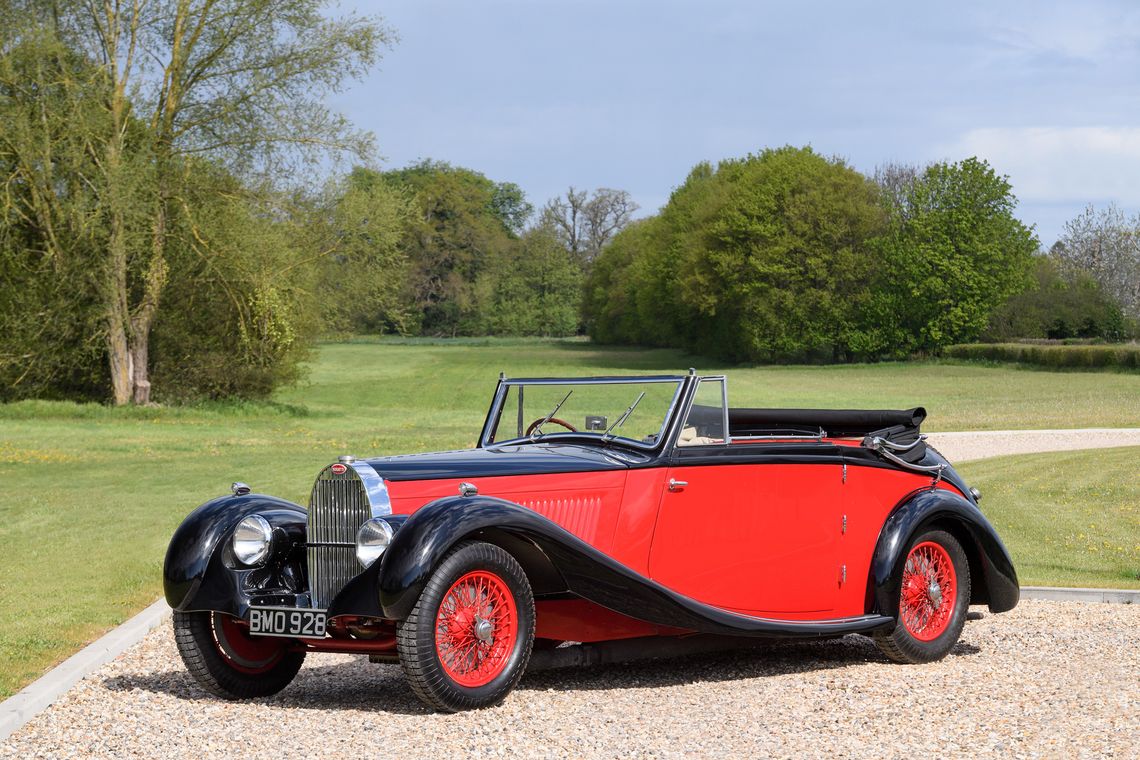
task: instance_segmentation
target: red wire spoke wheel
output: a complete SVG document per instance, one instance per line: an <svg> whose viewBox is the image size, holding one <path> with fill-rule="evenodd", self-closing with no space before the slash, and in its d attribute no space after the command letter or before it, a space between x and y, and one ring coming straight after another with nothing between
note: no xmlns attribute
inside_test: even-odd
<svg viewBox="0 0 1140 760"><path fill-rule="evenodd" d="M483 571L469 572L457 580L445 594L436 619L436 651L445 672L458 683L467 687L478 687L489 683L502 673L514 648L518 631L518 619L515 601L506 583L494 573Z"/></svg>
<svg viewBox="0 0 1140 760"><path fill-rule="evenodd" d="M432 708L448 712L492 706L503 701L524 673L533 646L535 619L533 595L528 578L516 559L502 547L488 543L467 541L457 545L437 564L411 612L397 627L397 649L402 669L414 693Z"/></svg>
<svg viewBox="0 0 1140 760"><path fill-rule="evenodd" d="M269 672L282 658L288 649L285 640L266 637L252 637L247 626L240 625L234 617L220 613L213 613L212 620L215 646L219 652L235 670L253 675Z"/></svg>
<svg viewBox="0 0 1140 760"><path fill-rule="evenodd" d="M929 530L914 538L896 575L899 590L897 622L893 630L875 632L874 637L880 650L890 659L906 663L930 662L944 658L959 640L965 621L970 598L970 577L968 560L959 542L953 535L941 530Z"/></svg>
<svg viewBox="0 0 1140 760"><path fill-rule="evenodd" d="M900 617L911 635L922 641L931 641L944 633L949 625L956 602L956 576L953 564L945 548L934 542L926 541L914 546L909 553L903 570L900 609Z"/></svg>
<svg viewBox="0 0 1140 760"><path fill-rule="evenodd" d="M247 626L230 615L206 611L186 612L174 611L172 622L178 651L190 674L200 687L214 695L229 700L245 699L269 696L282 690L294 679L305 658L305 651L296 648L291 639L251 636Z"/></svg>

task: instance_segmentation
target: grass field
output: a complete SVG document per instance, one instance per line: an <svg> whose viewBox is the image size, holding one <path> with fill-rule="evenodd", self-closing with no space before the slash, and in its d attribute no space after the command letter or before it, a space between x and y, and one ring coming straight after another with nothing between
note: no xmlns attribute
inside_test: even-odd
<svg viewBox="0 0 1140 760"><path fill-rule="evenodd" d="M183 516L199 503L226 491L233 480L244 480L258 490L304 502L316 471L342 452L366 456L470 446L479 432L499 370L515 376L680 372L690 366L729 373L731 403L743 406L903 407L923 404L930 410L927 430L1140 426L1140 375L1045 372L936 363L742 368L718 366L671 350L602 349L580 341L367 341L323 346L305 385L280 392L272 403L171 408L120 409L64 403L25 402L0 407L0 696L10 694L52 664L154 600L160 593L160 570L167 540ZM1017 459L998 465L978 462L966 470L988 490L985 506L1000 512L1012 503L1003 533L1041 574L1023 574L1023 582L1126 586L1114 554L1089 545L1128 546L1103 531L1117 513L1103 510L1087 520L1100 526L1086 544L1056 532L1056 555L1038 566L1031 557L1039 524L1061 526L1055 518L1042 519L1012 484L1019 476L1037 484L1042 505L1053 504L1052 479L1032 481L1035 469ZM1101 509L1104 503L1094 487L1066 495L1065 509ZM1120 484L1135 481L1136 468L1122 455L1111 481ZM1075 474L1102 461L1099 454L1070 466ZM1136 508L1135 492L1121 491L1122 507Z"/></svg>
<svg viewBox="0 0 1140 760"><path fill-rule="evenodd" d="M961 464L958 468L969 484L984 493L981 506L1011 551L1022 585L1086 586L1116 588L1140 588L1140 470L1140 446L1123 448L1038 454L996 458Z"/></svg>

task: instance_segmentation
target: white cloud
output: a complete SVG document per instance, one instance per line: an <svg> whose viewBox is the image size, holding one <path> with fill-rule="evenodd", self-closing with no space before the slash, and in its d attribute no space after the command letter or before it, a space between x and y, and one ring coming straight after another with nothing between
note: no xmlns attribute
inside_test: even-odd
<svg viewBox="0 0 1140 760"><path fill-rule="evenodd" d="M1140 32L1140 16L1134 6L1126 3L1087 3L1044 5L1036 0L1012 15L1016 20L1011 23L1008 8L1000 5L987 6L981 17L991 37L1011 52L1028 55L1058 55L1077 60L1094 61L1109 56L1131 53Z"/></svg>
<svg viewBox="0 0 1140 760"><path fill-rule="evenodd" d="M1034 127L1029 128L987 128L970 130L952 143L940 146L938 158L957 160L971 156L987 159L998 173L1008 175L1020 200L1051 203L1112 201L1131 206L1140 205L1140 127Z"/></svg>

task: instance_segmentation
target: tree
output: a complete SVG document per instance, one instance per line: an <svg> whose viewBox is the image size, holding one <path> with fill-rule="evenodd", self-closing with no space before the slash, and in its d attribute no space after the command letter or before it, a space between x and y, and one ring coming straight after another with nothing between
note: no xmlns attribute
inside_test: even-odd
<svg viewBox="0 0 1140 760"><path fill-rule="evenodd" d="M127 0L121 4L84 0L62 5L41 0L19 0L11 5L28 24L16 37L47 29L65 46L97 69L105 127L90 136L89 149L100 178L93 185L105 217L106 240L96 274L104 311L104 332L114 403L146 403L150 396L150 333L170 277L170 247L185 204L180 195L200 157L222 162L233 172L248 178L281 171L322 152L366 154L371 141L324 105L323 95L364 72L390 37L377 21L350 15L333 20L322 16L327 0ZM145 240L138 240L134 216L142 210Z"/></svg>
<svg viewBox="0 0 1140 760"><path fill-rule="evenodd" d="M420 330L430 335L452 335L477 333L479 320L475 284L492 254L509 249L516 238L514 230L529 214L529 207L517 186L510 183L496 183L478 172L442 162L426 160L402 169L383 173L383 181L410 194L415 209L404 244L409 267L408 284L411 297L419 313Z"/></svg>
<svg viewBox="0 0 1140 760"><path fill-rule="evenodd" d="M187 182L179 188L180 213L171 216L171 229L165 253L170 268L161 311L157 312L151 332L151 375L162 401L229 397L264 398L278 385L296 380L321 323L317 318L322 294L316 286L320 251L308 239L311 221L286 195L248 191L237 178L199 159Z"/></svg>
<svg viewBox="0 0 1140 760"><path fill-rule="evenodd" d="M357 167L345 180L332 184L323 201L307 219L306 235L312 238L307 247L319 263L319 289L324 328L331 332L394 333L405 334L418 330L419 322L408 288L409 266L405 242L413 214L413 200L409 194L384 182L377 172Z"/></svg>
<svg viewBox="0 0 1140 760"><path fill-rule="evenodd" d="M1140 319L1140 214L1129 220L1114 203L1098 212L1091 204L1080 215L1066 223L1063 234L1053 250L1062 261L1090 274L1103 288L1117 300L1127 315L1134 319Z"/></svg>
<svg viewBox="0 0 1140 760"><path fill-rule="evenodd" d="M712 166L698 164L658 216L621 233L597 261L586 292L591 328L601 336L682 347L730 360L837 359L846 357L870 275L871 252L866 242L881 231L885 221L873 184L840 160L824 158L808 148L785 147Z"/></svg>
<svg viewBox="0 0 1140 760"><path fill-rule="evenodd" d="M105 213L98 196L106 188L91 146L108 129L98 71L44 30L26 30L7 41L0 53L0 324L0 398L39 397L76 398L98 395L105 383L101 334L104 310L93 273L98 271L106 242Z"/></svg>
<svg viewBox="0 0 1140 760"><path fill-rule="evenodd" d="M1020 339L1101 339L1115 341L1125 338L1129 330L1120 307L1092 276L1051 254L1035 256L1032 269L1033 282L1028 289L1011 297L994 311L982 336L984 340L999 342Z"/></svg>
<svg viewBox="0 0 1140 760"><path fill-rule="evenodd" d="M915 174L913 180L884 192L891 228L877 243L876 270L872 297L864 313L861 350L871 355L903 356L914 351L935 351L944 346L975 339L985 329L994 310L1009 297L1029 286L1028 272L1038 243L1032 231L1014 217L1016 201L1007 178L997 175L987 162L971 158L955 163L936 163Z"/></svg>
<svg viewBox="0 0 1140 760"><path fill-rule="evenodd" d="M476 312L478 316L478 332L491 335L560 336L575 334L578 325L581 290L581 271L570 255L548 231L539 228L527 232L508 247L492 251L476 284Z"/></svg>
<svg viewBox="0 0 1140 760"><path fill-rule="evenodd" d="M587 270L606 244L619 232L630 223L632 216L639 208L627 191L604 188L596 189L592 195L584 191L576 191L572 185L565 196L550 200L543 209L539 224L549 229Z"/></svg>

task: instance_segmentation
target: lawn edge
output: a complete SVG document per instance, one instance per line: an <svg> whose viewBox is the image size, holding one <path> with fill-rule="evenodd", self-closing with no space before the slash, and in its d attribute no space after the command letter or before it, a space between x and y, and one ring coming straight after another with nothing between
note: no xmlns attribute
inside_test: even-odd
<svg viewBox="0 0 1140 760"><path fill-rule="evenodd" d="M13 733L53 703L85 677L143 639L145 635L169 619L171 610L164 599L159 599L139 613L78 652L0 704L0 741L4 741Z"/></svg>

